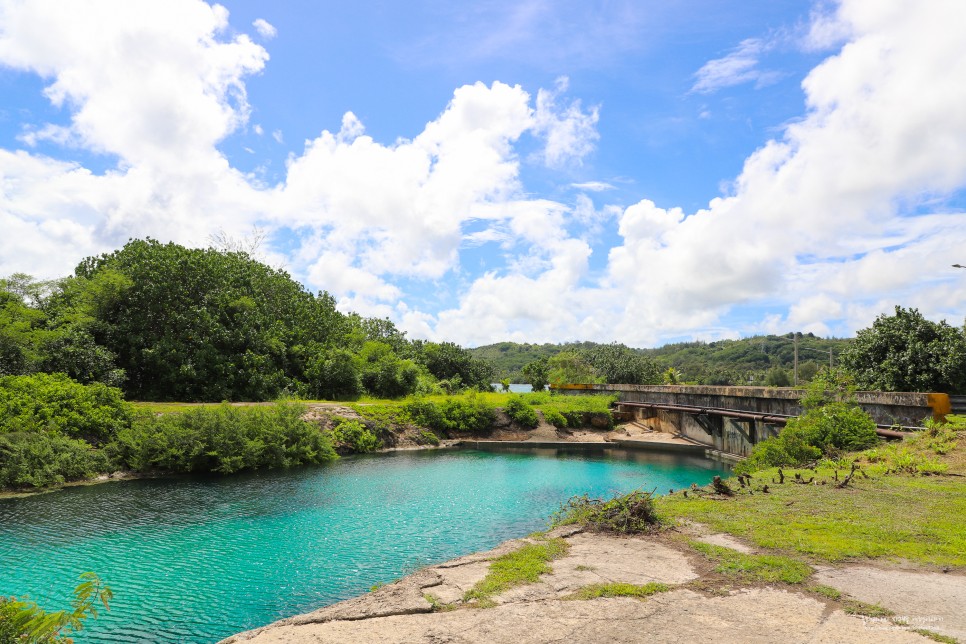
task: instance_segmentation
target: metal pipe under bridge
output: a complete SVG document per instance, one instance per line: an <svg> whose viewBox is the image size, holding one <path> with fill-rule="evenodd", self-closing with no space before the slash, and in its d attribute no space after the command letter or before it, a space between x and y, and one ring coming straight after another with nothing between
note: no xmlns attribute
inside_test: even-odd
<svg viewBox="0 0 966 644"><path fill-rule="evenodd" d="M618 417L626 421L631 421L655 431L677 434L722 452L740 456L747 456L757 443L778 433L788 420L803 413L799 401L805 390L793 388L668 385L579 385L554 386L553 391L573 395L598 393L618 395ZM943 419L951 410L950 396L940 393L884 392L855 392L857 403L876 420L879 435L890 438L900 438L910 429L918 428L926 418Z"/></svg>

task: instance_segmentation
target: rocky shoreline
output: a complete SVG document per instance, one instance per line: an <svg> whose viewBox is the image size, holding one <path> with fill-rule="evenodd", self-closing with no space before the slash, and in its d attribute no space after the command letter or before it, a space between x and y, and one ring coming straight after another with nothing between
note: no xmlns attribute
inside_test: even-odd
<svg viewBox="0 0 966 644"><path fill-rule="evenodd" d="M966 638L966 575L860 565L814 567L812 582L843 593L839 600L813 591L814 585L739 583L718 573L687 542L699 541L750 553L753 549L727 534L714 534L698 524L689 524L681 530L627 537L587 532L571 526L556 529L549 534L508 541L494 549L428 567L370 593L227 638L221 644L330 643L413 643L676 642L831 642L908 643L934 641L915 629L924 629L949 638ZM495 596L490 608L473 607L464 594L487 575L491 561L503 554L549 538L565 539L569 550L536 583L517 586ZM639 586L658 581L668 589L643 599L626 596L580 598L582 589L625 584ZM897 617L889 618L849 614L849 602L856 600L892 609Z"/></svg>

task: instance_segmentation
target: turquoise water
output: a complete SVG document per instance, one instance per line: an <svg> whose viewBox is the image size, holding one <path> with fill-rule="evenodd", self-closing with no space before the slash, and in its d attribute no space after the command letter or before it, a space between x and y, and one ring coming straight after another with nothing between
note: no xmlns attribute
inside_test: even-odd
<svg viewBox="0 0 966 644"><path fill-rule="evenodd" d="M75 488L29 498L0 500L0 595L29 595L48 609L67 608L69 594L81 572L94 570L114 589L115 601L79 635L78 642L207 642L365 592L374 584L391 581L422 566L483 549L545 527L549 513L572 495L607 496L640 488L661 491L709 482L721 465L693 457L608 450L595 453L548 450L477 451L473 450L404 452L347 458L328 466L218 478L198 478L125 482Z"/></svg>

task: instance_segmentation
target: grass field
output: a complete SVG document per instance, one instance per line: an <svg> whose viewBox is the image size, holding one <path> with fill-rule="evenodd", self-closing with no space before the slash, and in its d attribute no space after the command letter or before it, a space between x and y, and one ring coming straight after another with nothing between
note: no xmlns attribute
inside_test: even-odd
<svg viewBox="0 0 966 644"><path fill-rule="evenodd" d="M727 481L737 493L730 499L679 492L656 499L657 512L668 521L693 520L777 552L803 556L805 560L837 561L876 558L909 561L936 567L966 568L966 436L962 431L956 445L945 454L937 455L922 441L907 441L902 446L891 448L897 459L870 461L869 454L881 459L882 449L854 455L810 469L785 469L782 485L777 468L754 473L750 487L740 487L733 478ZM946 470L943 474L925 475L896 470L896 465L917 456L932 469ZM845 488L837 485L851 469L844 465L858 459L860 471ZM796 474L809 484L796 482Z"/></svg>

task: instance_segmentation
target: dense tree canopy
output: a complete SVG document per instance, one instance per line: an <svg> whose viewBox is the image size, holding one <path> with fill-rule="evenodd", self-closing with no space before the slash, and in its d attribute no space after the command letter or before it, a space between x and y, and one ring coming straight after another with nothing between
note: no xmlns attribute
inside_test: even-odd
<svg viewBox="0 0 966 644"><path fill-rule="evenodd" d="M907 309L897 306L894 315L880 315L870 328L859 331L854 341L842 355L842 364L854 374L859 388L892 391L906 391L966 393L966 330L950 326L944 321L937 323L925 319L917 309Z"/></svg>
<svg viewBox="0 0 966 644"><path fill-rule="evenodd" d="M243 253L221 252L211 249L189 249L172 243L162 244L153 240L136 240L111 254L85 260L76 271L77 278L89 281L110 273L122 276L122 285L99 304L94 334L99 343L113 351L127 376L126 390L133 398L152 400L259 400L275 397L303 375L308 347L323 347L344 331L343 316L336 311L333 299L325 294L314 297L286 274L258 262Z"/></svg>
<svg viewBox="0 0 966 644"><path fill-rule="evenodd" d="M285 394L324 398L353 399L365 393L392 398L416 392L488 387L493 378L490 366L454 344L411 341L391 321L338 312L334 299L324 291L313 296L283 271L264 265L243 252L191 248L149 240L133 240L115 252L84 260L70 278L42 283L20 273L0 282L0 375L61 372L82 383L98 382L121 386L129 398L144 400L216 401L225 400L269 400Z"/></svg>

